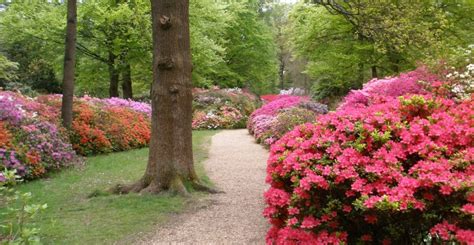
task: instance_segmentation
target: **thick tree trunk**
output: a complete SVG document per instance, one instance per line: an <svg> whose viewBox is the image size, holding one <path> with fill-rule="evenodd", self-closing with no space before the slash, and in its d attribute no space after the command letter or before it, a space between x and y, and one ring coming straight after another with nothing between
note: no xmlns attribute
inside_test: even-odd
<svg viewBox="0 0 474 245"><path fill-rule="evenodd" d="M65 51L64 60L63 83L63 93L62 102L61 113L63 124L66 128L70 128L72 123L72 114L73 102L74 88L75 66L75 57L76 35L76 10L77 12L76 0L67 0L67 23L66 28Z"/></svg>
<svg viewBox="0 0 474 245"><path fill-rule="evenodd" d="M108 64L109 74L109 97L119 97L119 89L118 91L119 85L119 72L116 66L116 64L117 56L110 51L109 52Z"/></svg>
<svg viewBox="0 0 474 245"><path fill-rule="evenodd" d="M122 72L122 84L123 98L128 99L133 99L132 81L131 72L131 67L129 63L127 61L124 65Z"/></svg>
<svg viewBox="0 0 474 245"><path fill-rule="evenodd" d="M119 187L116 191L123 193L131 191L136 192L156 193L163 191L170 191L182 194L188 194L183 182L188 182L200 190L211 190L200 184L194 168L192 149L192 103L191 58L189 28L189 0L151 0L153 32L153 82L151 91L152 107L152 129L148 163L145 174L139 182L131 186Z"/></svg>

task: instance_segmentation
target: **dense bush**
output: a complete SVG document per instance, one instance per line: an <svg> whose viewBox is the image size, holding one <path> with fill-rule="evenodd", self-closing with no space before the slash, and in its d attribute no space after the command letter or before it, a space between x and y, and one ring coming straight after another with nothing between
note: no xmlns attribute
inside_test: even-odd
<svg viewBox="0 0 474 245"><path fill-rule="evenodd" d="M344 109L349 107L354 108L367 107L374 103L379 103L388 100L395 99L399 96L409 94L425 94L429 93L427 85L435 82L438 78L437 76L429 72L426 67L421 67L413 71L405 73L403 73L396 77L389 77L381 79L373 79L368 82L359 90L351 90L348 95L344 98L343 103L339 106L338 110Z"/></svg>
<svg viewBox="0 0 474 245"><path fill-rule="evenodd" d="M240 89L221 89L215 88L210 90L198 89L193 90L193 120L192 125L193 129L215 129L222 128L226 129L239 128L244 128L247 122L248 117L256 108L258 104L258 100L257 97Z"/></svg>
<svg viewBox="0 0 474 245"><path fill-rule="evenodd" d="M287 132L294 128L296 126L308 122L314 122L317 114L327 114L327 106L325 105L310 101L308 97L283 95L273 96L275 95L267 95L262 99L265 101L270 101L252 113L247 124L247 127L250 133L255 137L258 142L268 146L272 144Z"/></svg>
<svg viewBox="0 0 474 245"><path fill-rule="evenodd" d="M47 121L39 112L50 118L50 108L29 98L17 93L0 91L0 168L15 169L20 176L30 179L40 177L44 175L49 171L61 168L70 164L76 159L76 155L71 146L68 142L63 131L55 124Z"/></svg>
<svg viewBox="0 0 474 245"><path fill-rule="evenodd" d="M350 108L319 117L317 123L301 125L286 135L272 146L269 160L267 181L272 185L265 195L267 206L263 214L271 220L272 227L267 236L267 243L295 243L322 244L357 243L410 244L428 241L438 243L442 241L456 241L472 245L474 236L472 216L474 212L474 175L473 114L474 103L472 98L458 103L452 100L418 95L364 107Z"/></svg>
<svg viewBox="0 0 474 245"><path fill-rule="evenodd" d="M106 99L102 99L85 96L85 97L74 99L72 130L70 137L74 150L82 155L87 155L117 151L122 151L135 148L144 147L149 143L151 126L150 124L151 108L149 104L116 98ZM56 95L45 95L37 98L37 100L52 107L54 112L49 115L59 115L61 103L60 96ZM56 116L49 119L53 121L60 117ZM37 113L42 114L42 112Z"/></svg>

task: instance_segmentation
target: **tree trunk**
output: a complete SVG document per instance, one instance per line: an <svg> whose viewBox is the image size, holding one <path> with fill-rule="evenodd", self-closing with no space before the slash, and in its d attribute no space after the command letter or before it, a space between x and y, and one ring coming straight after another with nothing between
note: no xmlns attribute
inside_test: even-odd
<svg viewBox="0 0 474 245"><path fill-rule="evenodd" d="M377 68L375 65L371 67L372 77L373 78L377 78L378 77Z"/></svg>
<svg viewBox="0 0 474 245"><path fill-rule="evenodd" d="M130 186L120 187L114 191L124 193L132 191L137 192L155 193L163 191L170 191L185 195L188 193L183 182L188 182L197 189L206 190L211 190L200 184L194 168L192 149L192 91L191 70L192 71L189 29L189 0L151 0L153 37L153 82L151 91L152 107L152 121L151 138L148 163L145 173L141 180Z"/></svg>
<svg viewBox="0 0 474 245"><path fill-rule="evenodd" d="M76 0L67 0L67 24L66 28L65 51L64 60L63 83L63 93L62 102L61 113L63 124L66 128L70 128L72 123L72 116L74 88L75 66L75 57L76 35L76 20L77 18L76 13L77 11Z"/></svg>
<svg viewBox="0 0 474 245"><path fill-rule="evenodd" d="M132 81L131 72L131 67L129 63L127 61L124 65L122 72L122 84L123 98L128 99L133 99Z"/></svg>
<svg viewBox="0 0 474 245"><path fill-rule="evenodd" d="M400 71L400 58L398 54L394 51L389 51L388 56L389 61L390 63L390 67L392 71L396 74L398 74Z"/></svg>
<svg viewBox="0 0 474 245"><path fill-rule="evenodd" d="M279 57L280 62L279 71L280 89L283 90L284 88L284 77L285 63L284 58L283 49L281 49Z"/></svg>
<svg viewBox="0 0 474 245"><path fill-rule="evenodd" d="M119 84L119 72L116 66L116 62L117 58L116 55L109 51L108 65L109 73L109 80L110 78L109 85L109 97L119 97L119 90L118 92Z"/></svg>

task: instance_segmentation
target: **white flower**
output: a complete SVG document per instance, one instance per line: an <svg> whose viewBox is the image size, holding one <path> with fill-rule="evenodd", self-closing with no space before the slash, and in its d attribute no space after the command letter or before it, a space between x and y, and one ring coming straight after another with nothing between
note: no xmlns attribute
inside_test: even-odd
<svg viewBox="0 0 474 245"><path fill-rule="evenodd" d="M472 71L474 71L474 64L470 64L466 66L467 70Z"/></svg>

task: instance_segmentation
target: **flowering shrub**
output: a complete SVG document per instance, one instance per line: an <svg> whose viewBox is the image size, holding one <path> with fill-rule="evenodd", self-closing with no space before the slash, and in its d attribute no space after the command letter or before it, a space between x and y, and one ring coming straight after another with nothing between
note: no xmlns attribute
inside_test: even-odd
<svg viewBox="0 0 474 245"><path fill-rule="evenodd" d="M195 89L193 92L194 97L193 104L193 121L192 125L193 129L214 129L223 128L227 129L234 128L242 128L246 125L248 117L255 109L257 105L257 99L255 96L240 89L220 89L216 88L211 90Z"/></svg>
<svg viewBox="0 0 474 245"><path fill-rule="evenodd" d="M315 122L316 115L328 113L327 106L325 105L310 101L308 97L293 96L283 95L259 108L251 115L247 125L249 132L255 137L258 142L268 146L272 144L287 132L297 125L309 122Z"/></svg>
<svg viewBox="0 0 474 245"><path fill-rule="evenodd" d="M73 108L73 120L71 130L70 139L74 149L81 155L87 155L117 151L122 151L135 148L144 147L149 143L151 127L150 122L151 109L150 104L117 98L102 99L85 96L81 98L75 98ZM37 100L49 105L54 108L55 112L49 115L57 115L60 113L61 101L61 96L55 95L48 95L44 96L40 96ZM58 117L50 119L59 124ZM40 116L48 117L39 112Z"/></svg>
<svg viewBox="0 0 474 245"><path fill-rule="evenodd" d="M54 124L44 120L37 112L43 110L46 115L50 111L46 106L36 102L30 98L22 96L21 94L0 91L0 169L5 169L16 170L17 174L24 178L31 179L44 176L48 171L57 169L69 165L77 159L75 153L66 138L63 131Z"/></svg>
<svg viewBox="0 0 474 245"><path fill-rule="evenodd" d="M264 213L273 225L266 237L268 244L338 244L342 243L413 244L428 240L436 244L455 241L465 244L473 244L474 184L474 137L474 103L473 98L458 102L453 100L425 95L415 95L365 107L348 107L344 110L320 116L315 124L305 124L297 127L272 145L267 170L267 181L272 186L265 194L267 206Z"/></svg>
<svg viewBox="0 0 474 245"><path fill-rule="evenodd" d="M372 104L387 101L385 100L395 99L399 96L407 94L426 94L430 93L425 88L425 84L437 81L438 77L429 72L426 67L421 67L413 71L407 73L403 73L396 77L389 77L381 79L373 79L364 85L362 89L358 90L352 90L344 99L343 103L339 106L338 110L345 109L351 107L357 108L369 106Z"/></svg>
<svg viewBox="0 0 474 245"><path fill-rule="evenodd" d="M474 91L474 64L468 64L463 71L454 71L446 75L447 80L449 81L451 86L450 90L457 98L462 99L468 99Z"/></svg>

